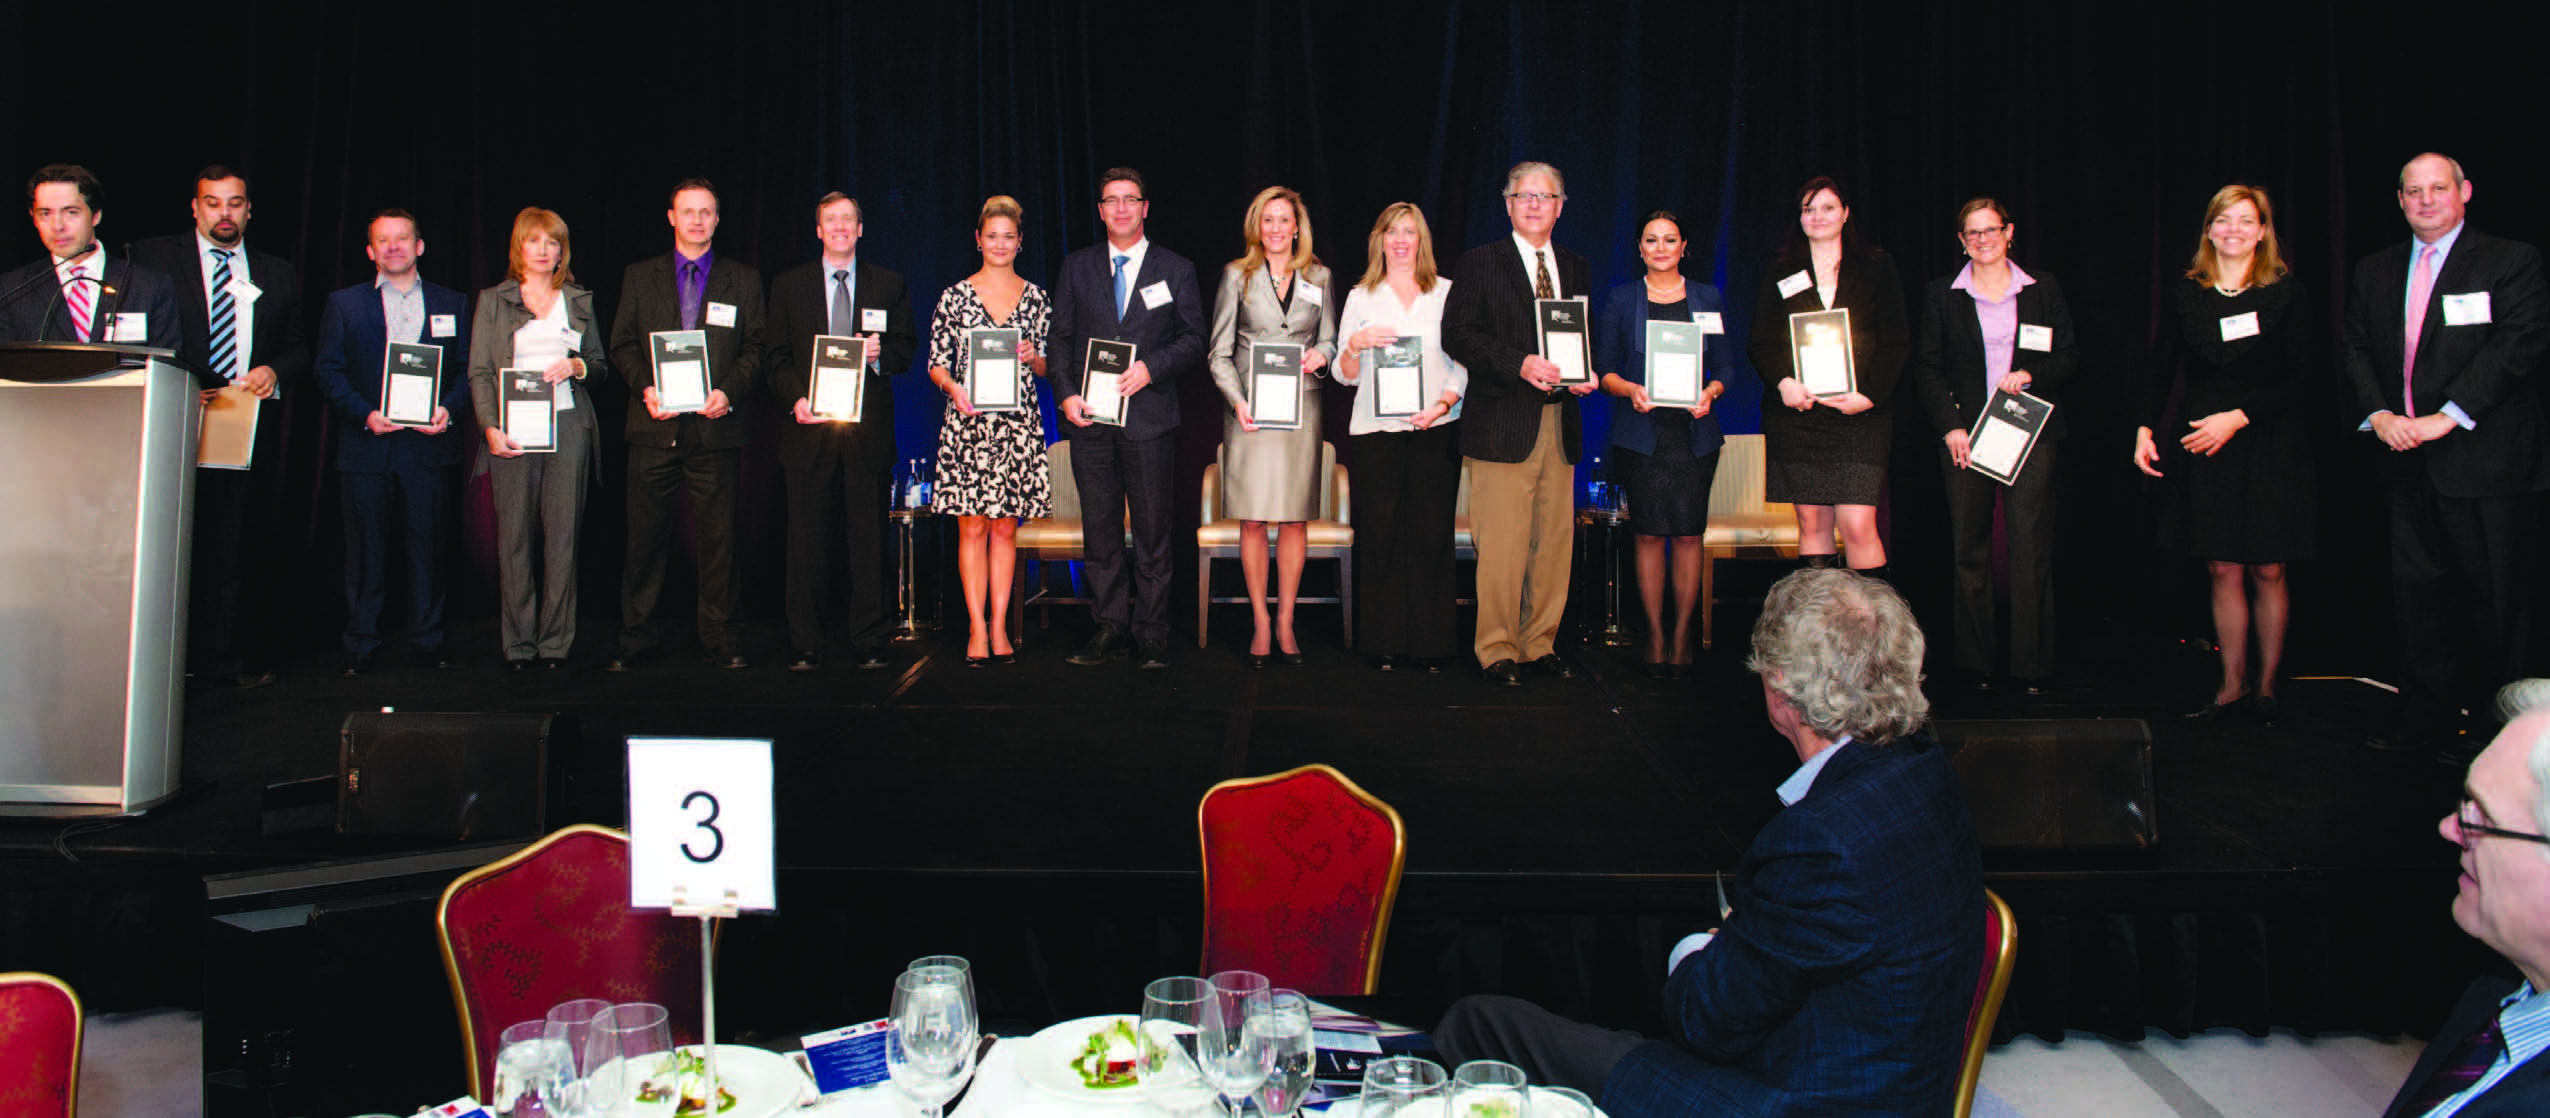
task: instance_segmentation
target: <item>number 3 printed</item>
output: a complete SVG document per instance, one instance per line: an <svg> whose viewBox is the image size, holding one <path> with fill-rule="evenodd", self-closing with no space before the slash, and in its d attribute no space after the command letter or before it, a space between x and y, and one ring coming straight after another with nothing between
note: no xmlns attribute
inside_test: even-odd
<svg viewBox="0 0 2550 1118"><path fill-rule="evenodd" d="M704 791L694 791L684 798L681 805L687 811L697 801L706 801L708 808L706 817L697 821L694 825L714 837L715 845L704 855L694 852L688 840L680 846L684 856L694 864L714 862L722 853L724 842L723 832L714 826L719 816L720 806L714 795Z"/></svg>

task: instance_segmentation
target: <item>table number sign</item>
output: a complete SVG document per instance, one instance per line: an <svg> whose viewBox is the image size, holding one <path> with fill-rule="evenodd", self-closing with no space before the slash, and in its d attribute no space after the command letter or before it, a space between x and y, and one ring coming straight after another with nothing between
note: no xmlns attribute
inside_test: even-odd
<svg viewBox="0 0 2550 1118"><path fill-rule="evenodd" d="M671 909L682 915L732 915L735 911L775 911L771 743L765 739L673 738L628 738L628 776L632 907Z"/></svg>

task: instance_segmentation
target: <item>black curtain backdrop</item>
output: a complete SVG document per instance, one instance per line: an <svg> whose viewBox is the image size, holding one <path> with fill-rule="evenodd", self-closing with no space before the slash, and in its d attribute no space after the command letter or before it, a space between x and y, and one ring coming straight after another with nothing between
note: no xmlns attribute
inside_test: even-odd
<svg viewBox="0 0 2550 1118"><path fill-rule="evenodd" d="M1324 258L1352 278L1372 216L1395 199L1425 207L1441 261L1505 229L1497 194L1508 165L1528 157L1561 167L1570 197L1557 238L1589 256L1604 287L1634 278L1633 223L1648 208L1675 208L1699 241L1689 270L1724 287L1740 343L1764 258L1793 218L1790 191L1810 174L1833 173L1852 189L1856 227L1896 253L1909 286L1956 268L1953 211L1972 194L2003 198L2019 226L2014 257L2065 282L2087 341L2065 469L2063 591L2069 615L2195 638L2208 634L2197 571L2151 552L2128 415L2159 292L2189 256L2207 196L2231 180L2272 190L2286 254L2335 324L2352 260L2406 235L2391 193L2397 166L2428 147L2459 156L2477 185L2473 223L2538 244L2550 237L2539 196L2550 168L2528 119L2539 102L2536 51L2510 28L2456 11L2463 23L2424 30L2299 2L2237 6L1612 2L1597 4L1255 0L1219 5L1054 2L721 4L656 16L619 4L328 5L250 0L219 10L76 9L7 2L0 46L0 171L72 160L102 175L109 243L186 228L191 173L218 160L252 177L253 242L300 262L312 324L325 291L370 277L361 246L365 217L388 205L420 215L430 279L473 291L502 279L509 217L524 204L555 208L572 224L575 271L612 311L623 266L670 248L662 213L671 181L701 173L723 188L719 249L772 273L813 256L812 201L837 187L865 204L864 256L906 273L918 312L978 264L967 234L985 195L1014 194L1028 214L1022 271L1041 282L1068 248L1094 239L1095 172L1128 163L1148 175L1152 236L1205 270L1237 254L1246 201L1272 181L1304 191ZM2388 674L2387 619L2369 440L2345 433L2332 369L2323 445L2325 559L2298 569L2293 670ZM286 529L277 551L304 649L328 647L341 612L330 429L314 391L290 401L285 467L270 498ZM1933 441L1905 409L1889 512L1896 562L1926 619L1944 619L1947 544ZM779 475L765 440L747 456L747 616L777 615L782 527ZM622 536L616 396L605 403L606 467L588 519L586 600L600 620L613 614ZM482 487L467 517L456 611L491 610L490 526ZM1189 495L1219 433L1219 403L1200 374L1185 380L1184 481ZM904 459L932 450L939 401L917 375L898 386ZM1733 430L1757 430L1760 387L1746 372L1720 404ZM2431 78L2409 77L2417 42L2444 44ZM0 236L0 262L33 258L31 236Z"/></svg>

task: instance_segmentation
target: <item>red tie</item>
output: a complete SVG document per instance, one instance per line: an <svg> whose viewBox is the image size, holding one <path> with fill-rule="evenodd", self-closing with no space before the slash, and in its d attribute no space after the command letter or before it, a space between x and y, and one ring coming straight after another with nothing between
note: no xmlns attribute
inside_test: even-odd
<svg viewBox="0 0 2550 1118"><path fill-rule="evenodd" d="M87 288L84 265L73 265L65 285L65 300L73 322L74 333L80 342L89 342L92 336L90 299Z"/></svg>
<svg viewBox="0 0 2550 1118"><path fill-rule="evenodd" d="M2415 417L2413 378L2416 356L2433 284L2432 268L2435 246L2422 246L2409 291L2409 309L2406 317L2402 375L2403 383L2403 416Z"/></svg>

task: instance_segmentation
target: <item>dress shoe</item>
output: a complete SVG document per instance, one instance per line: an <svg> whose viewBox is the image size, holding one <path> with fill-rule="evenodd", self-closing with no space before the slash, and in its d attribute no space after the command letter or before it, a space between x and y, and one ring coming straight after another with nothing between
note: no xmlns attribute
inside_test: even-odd
<svg viewBox="0 0 2550 1118"><path fill-rule="evenodd" d="M787 666L789 671L800 672L816 671L822 665L822 654L816 650L801 650L793 653Z"/></svg>
<svg viewBox="0 0 2550 1118"><path fill-rule="evenodd" d="M1065 658L1066 663L1077 666L1099 666L1112 659L1123 659L1131 644L1129 635L1102 627L1078 650Z"/></svg>
<svg viewBox="0 0 2550 1118"><path fill-rule="evenodd" d="M344 658L340 675L345 678L356 678L368 673L374 668L374 655L369 652L348 653Z"/></svg>
<svg viewBox="0 0 2550 1118"><path fill-rule="evenodd" d="M651 657L651 651L623 652L617 655L605 665L604 671L614 673L629 673L644 665Z"/></svg>
<svg viewBox="0 0 2550 1118"><path fill-rule="evenodd" d="M2204 706L2182 714L2184 720L2199 722L2221 722L2241 714L2254 705L2250 697L2245 696L2226 702L2208 701Z"/></svg>
<svg viewBox="0 0 2550 1118"><path fill-rule="evenodd" d="M2049 677L2039 677L2037 678L2022 678L2017 681L2020 691L2025 695L2033 697L2045 695L2052 684Z"/></svg>
<svg viewBox="0 0 2550 1118"><path fill-rule="evenodd" d="M968 654L963 657L964 666L968 669L980 669L986 667L990 661L990 656L976 656Z"/></svg>
<svg viewBox="0 0 2550 1118"><path fill-rule="evenodd" d="M858 670L867 671L881 670L891 667L881 648L871 647L859 650L860 659L857 665Z"/></svg>
<svg viewBox="0 0 2550 1118"><path fill-rule="evenodd" d="M1669 678L1670 665L1661 660L1648 660L1643 662L1642 673L1646 678L1654 680L1661 680Z"/></svg>
<svg viewBox="0 0 2550 1118"><path fill-rule="evenodd" d="M747 669L751 666L748 658L738 652L731 652L722 655L712 652L709 657L710 661L727 670L740 670Z"/></svg>
<svg viewBox="0 0 2550 1118"><path fill-rule="evenodd" d="M2280 724L2280 705L2276 697L2271 695L2259 695L2250 700L2251 710L2260 720L2265 727L2273 728Z"/></svg>
<svg viewBox="0 0 2550 1118"><path fill-rule="evenodd" d="M1396 654L1382 654L1375 658L1374 666L1377 670L1385 672L1395 672L1402 668L1403 657Z"/></svg>
<svg viewBox="0 0 2550 1118"><path fill-rule="evenodd" d="M1424 658L1417 662L1427 674L1439 675L1444 671L1445 661L1441 658Z"/></svg>
<svg viewBox="0 0 2550 1118"><path fill-rule="evenodd" d="M445 646L418 650L418 660L436 670L449 670L455 666L455 662Z"/></svg>
<svg viewBox="0 0 2550 1118"><path fill-rule="evenodd" d="M1522 683L1521 670L1513 659L1500 659L1484 667L1483 672L1488 679L1508 687L1520 687Z"/></svg>
<svg viewBox="0 0 2550 1118"><path fill-rule="evenodd" d="M1252 670L1261 670L1267 665L1269 654L1250 652L1245 655L1245 662L1247 667Z"/></svg>
<svg viewBox="0 0 2550 1118"><path fill-rule="evenodd" d="M512 674L523 674L529 669L531 662L527 660L517 659L507 659L506 664L507 671Z"/></svg>
<svg viewBox="0 0 2550 1118"><path fill-rule="evenodd" d="M254 689L273 685L277 679L276 672L269 671L243 671L235 675L231 681L239 689Z"/></svg>
<svg viewBox="0 0 2550 1118"><path fill-rule="evenodd" d="M1163 640L1149 640L1140 643L1140 669L1145 670L1161 670L1170 667L1167 641Z"/></svg>
<svg viewBox="0 0 2550 1118"><path fill-rule="evenodd" d="M1553 652L1531 661L1528 666L1535 672L1561 679L1571 679L1576 677L1577 672L1573 665Z"/></svg>
<svg viewBox="0 0 2550 1118"><path fill-rule="evenodd" d="M537 659L541 668L545 671L553 672L562 670L566 664L565 657L541 657Z"/></svg>
<svg viewBox="0 0 2550 1118"><path fill-rule="evenodd" d="M1301 651L1283 652L1279 651L1277 655L1284 664L1289 667L1303 667L1306 663L1306 655Z"/></svg>
<svg viewBox="0 0 2550 1118"><path fill-rule="evenodd" d="M1012 665L1018 663L1015 651L1003 653L993 653L992 658L995 663L1005 665ZM880 668L887 666L879 654L874 666Z"/></svg>

